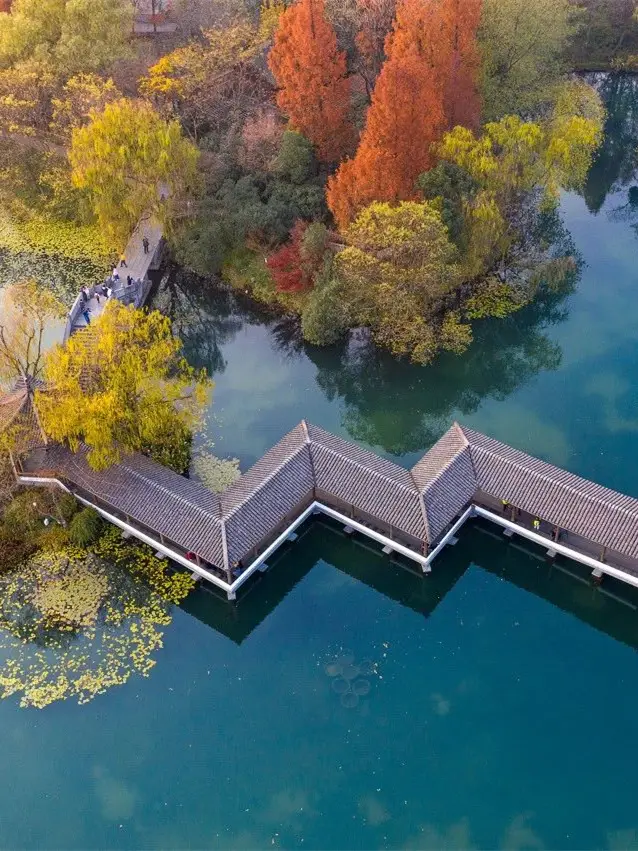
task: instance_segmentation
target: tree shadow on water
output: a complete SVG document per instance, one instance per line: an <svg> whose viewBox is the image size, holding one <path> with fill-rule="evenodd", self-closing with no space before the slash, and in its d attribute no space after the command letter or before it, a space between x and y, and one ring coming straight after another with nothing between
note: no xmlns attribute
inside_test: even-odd
<svg viewBox="0 0 638 851"><path fill-rule="evenodd" d="M396 456L423 451L433 444L449 426L453 418L473 414L487 398L504 399L540 372L559 368L562 355L560 347L547 336L546 329L565 320L567 315L562 294L544 293L534 303L505 319L488 320L476 324L474 342L463 356L444 354L430 366L422 367L399 360L376 347L367 334L360 332L353 334L349 343L339 348L323 349L307 346L306 352L318 369L317 382L329 400L341 399L344 407L343 424L350 437Z"/></svg>

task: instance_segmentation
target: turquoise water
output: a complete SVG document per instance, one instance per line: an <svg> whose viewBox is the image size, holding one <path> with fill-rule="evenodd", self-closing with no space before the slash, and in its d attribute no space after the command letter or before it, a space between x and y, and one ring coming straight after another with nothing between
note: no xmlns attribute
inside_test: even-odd
<svg viewBox="0 0 638 851"><path fill-rule="evenodd" d="M82 708L68 701L42 711L19 709L14 698L0 703L0 743L5 779L0 804L0 846L10 848L618 848L638 847L635 768L638 751L638 596L611 583L592 590L573 564L551 568L532 551L508 544L489 527L469 527L435 565L432 577L419 579L328 526L316 524L278 558L271 571L235 609L199 591L175 615L149 679L136 678ZM630 78L602 81L610 110L610 136L584 196L566 195L562 204L563 217L585 264L574 294L538 304L504 322L484 323L466 356L444 358L429 368L409 367L375 351L361 336L340 349L316 350L299 345L293 324L263 314L208 283L174 272L163 284L156 303L171 311L192 359L214 371L217 389L208 429L218 451L250 463L303 416L409 465L456 419L603 483L638 496L637 332L637 213L631 205L638 131L636 83ZM334 678L336 663L351 679Z"/></svg>

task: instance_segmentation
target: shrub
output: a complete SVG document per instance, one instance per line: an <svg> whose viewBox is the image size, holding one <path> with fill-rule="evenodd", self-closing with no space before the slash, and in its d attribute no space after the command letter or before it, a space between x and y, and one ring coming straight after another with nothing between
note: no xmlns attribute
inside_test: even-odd
<svg viewBox="0 0 638 851"><path fill-rule="evenodd" d="M84 508L75 515L69 524L68 535L71 542L77 546L86 547L96 541L100 534L102 526L102 520L99 514L95 510L88 508Z"/></svg>

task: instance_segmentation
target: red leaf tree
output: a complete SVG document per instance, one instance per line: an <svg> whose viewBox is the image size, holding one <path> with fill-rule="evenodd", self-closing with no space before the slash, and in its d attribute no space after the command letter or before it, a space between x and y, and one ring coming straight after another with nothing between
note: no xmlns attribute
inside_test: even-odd
<svg viewBox="0 0 638 851"><path fill-rule="evenodd" d="M281 15L268 61L278 86L277 102L282 111L288 115L292 127L301 133L316 147L318 158L325 162L338 162L351 148L354 132L348 118L350 107L350 82L347 76L345 53L338 51L335 31L326 18L324 0L298 0Z"/></svg>
<svg viewBox="0 0 638 851"><path fill-rule="evenodd" d="M301 247L304 234L308 226L305 222L298 220L293 227L290 236L290 240L267 258L267 265L277 289L283 292L295 292L308 288L313 281L304 267L301 254Z"/></svg>
<svg viewBox="0 0 638 851"><path fill-rule="evenodd" d="M377 79L360 144L354 158L344 163L328 183L327 196L329 206L340 228L346 226L361 208L376 200L394 201L415 198L415 178L435 164L434 144L460 119L474 124L477 118L478 102L476 75L478 64L476 37L481 0L403 0L398 8L394 26L386 41L387 58Z"/></svg>

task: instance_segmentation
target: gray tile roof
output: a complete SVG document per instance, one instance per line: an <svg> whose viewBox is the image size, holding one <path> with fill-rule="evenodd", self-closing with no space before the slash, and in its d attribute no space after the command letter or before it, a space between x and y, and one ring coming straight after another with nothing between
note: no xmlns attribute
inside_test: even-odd
<svg viewBox="0 0 638 851"><path fill-rule="evenodd" d="M316 486L350 505L397 528L422 541L428 539L420 496L408 471L401 467L371 452L331 434L316 426L308 424Z"/></svg>
<svg viewBox="0 0 638 851"><path fill-rule="evenodd" d="M459 426L455 423L414 467L411 472L423 499L427 516L430 542L436 541L450 523L471 502L477 487L477 483L469 445Z"/></svg>
<svg viewBox="0 0 638 851"><path fill-rule="evenodd" d="M198 483L170 471L141 454L135 453L124 457L121 462L104 471L97 472L91 469L86 461L87 449L81 448L77 453L56 444L48 449L46 462L47 468L55 470L58 475L99 500L186 549L196 552L205 560L219 567L224 566L220 504L218 497Z"/></svg>
<svg viewBox="0 0 638 851"><path fill-rule="evenodd" d="M145 526L222 569L246 558L251 550L292 517L301 504L312 499L314 488L419 540L434 543L480 489L570 531L629 556L638 558L638 501L588 481L471 430L454 425L410 471L304 421L283 438L220 496L138 454L127 455L120 463L99 474L89 468L84 448L77 455L58 445L48 448L44 462L32 455L33 464L52 471ZM10 425L23 410L25 395L13 394L0 399L0 427Z"/></svg>
<svg viewBox="0 0 638 851"><path fill-rule="evenodd" d="M280 525L287 517L292 521L291 513L304 501L312 499L314 479L309 447L304 425L300 424L273 447L264 456L221 495L221 504L226 534L229 561L231 565L245 557L249 551Z"/></svg>
<svg viewBox="0 0 638 851"><path fill-rule="evenodd" d="M638 500L621 494L556 467L479 433L463 428L463 432L468 441L479 487L487 493L512 504L552 524L631 557L638 557Z"/></svg>

